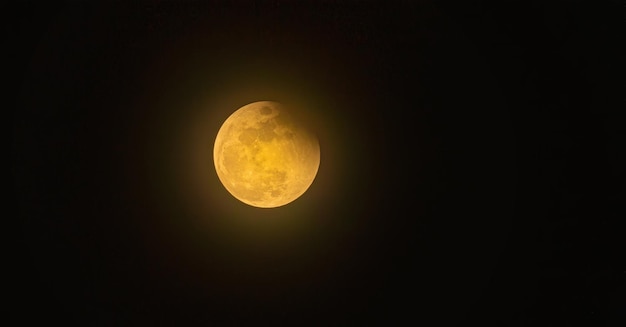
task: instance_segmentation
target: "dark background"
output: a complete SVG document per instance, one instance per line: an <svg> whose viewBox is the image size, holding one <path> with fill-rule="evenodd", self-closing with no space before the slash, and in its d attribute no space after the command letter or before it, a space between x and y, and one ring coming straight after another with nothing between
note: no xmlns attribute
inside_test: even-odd
<svg viewBox="0 0 626 327"><path fill-rule="evenodd" d="M622 326L624 322L624 230L617 227L625 205L623 120L617 118L623 106L623 6L617 1L430 1L402 2L305 1L227 2L143 1L21 2L6 6L9 60L15 105L6 109L13 117L12 155L16 229L8 229L12 263L4 267L13 271L10 316L16 327L41 322L81 326L417 325L550 326ZM253 100L276 99L292 91L315 108L312 113L322 149L322 163L315 183L304 196L286 207L266 211L247 207L228 196L213 175L205 177L211 191L200 192L180 181L186 170L177 164L189 138L182 137L195 114L209 118L203 140L208 144L227 113ZM185 199L207 194L203 205ZM229 103L221 109L204 104Z"/></svg>

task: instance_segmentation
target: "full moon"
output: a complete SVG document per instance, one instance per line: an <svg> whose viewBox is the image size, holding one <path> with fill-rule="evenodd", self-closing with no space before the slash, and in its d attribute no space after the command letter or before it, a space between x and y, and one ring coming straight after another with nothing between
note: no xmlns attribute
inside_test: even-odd
<svg viewBox="0 0 626 327"><path fill-rule="evenodd" d="M281 103L270 101L259 101L243 106L228 117L219 130L214 143L214 164L219 179L229 193L237 199L251 206L263 208L272 208L282 206L292 202L305 193L315 179L320 163L320 149L317 137L312 133L290 112Z"/></svg>

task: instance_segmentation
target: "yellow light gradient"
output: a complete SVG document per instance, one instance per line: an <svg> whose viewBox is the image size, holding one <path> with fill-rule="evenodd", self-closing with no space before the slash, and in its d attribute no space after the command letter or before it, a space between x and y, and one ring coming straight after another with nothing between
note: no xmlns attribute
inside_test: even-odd
<svg viewBox="0 0 626 327"><path fill-rule="evenodd" d="M325 237L328 246L339 239L344 225L331 223L328 211L340 205L343 197L355 182L349 166L355 162L357 147L347 145L358 144L359 133L355 131L357 125L348 123L353 117L344 116L341 108L359 103L347 103L336 93L331 92L324 83L280 73L280 66L265 69L234 73L238 64L219 77L218 87L209 86L197 89L180 108L184 114L177 126L178 137L172 140L172 152L168 155L175 169L165 171L174 189L167 189L164 194L175 194L174 200L179 206L181 220L171 222L184 233L203 232L206 238L212 240L211 248L216 247L232 255L253 250L276 255L301 247L314 251L322 251L323 247L314 247L306 244L317 237ZM248 205L235 198L227 191L216 173L214 158L214 149L216 137L223 124L236 109L259 100L277 100L304 122L310 131L314 131L323 155L314 181L300 198L286 205L269 209ZM162 149L155 149L155 153L162 153ZM181 236L186 240L192 238Z"/></svg>
<svg viewBox="0 0 626 327"><path fill-rule="evenodd" d="M320 162L320 150L317 138L312 134L280 103L271 101L258 101L244 106L236 111L224 122L217 135L214 146L214 165L219 178L226 189L237 199L251 206L263 208L273 208L285 205L297 199L309 188L316 176Z"/></svg>

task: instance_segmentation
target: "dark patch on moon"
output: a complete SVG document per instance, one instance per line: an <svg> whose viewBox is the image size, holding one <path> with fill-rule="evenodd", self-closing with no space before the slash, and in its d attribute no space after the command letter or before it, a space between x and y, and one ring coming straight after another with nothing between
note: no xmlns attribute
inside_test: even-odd
<svg viewBox="0 0 626 327"><path fill-rule="evenodd" d="M299 125L299 123L293 116L287 113L281 112L273 118L278 126L284 127L288 130L296 130L303 127Z"/></svg>
<svg viewBox="0 0 626 327"><path fill-rule="evenodd" d="M273 169L271 172L274 177L274 180L279 181L277 182L282 183L286 182L287 178L287 173L284 171L277 170Z"/></svg>
<svg viewBox="0 0 626 327"><path fill-rule="evenodd" d="M260 113L262 115L270 115L272 113L272 109L271 108L267 106L263 106L262 108L261 106Z"/></svg>
<svg viewBox="0 0 626 327"><path fill-rule="evenodd" d="M258 136L260 141L268 142L277 137L277 135L274 130L276 127L276 123L272 121L271 121L260 123L261 127L258 132L260 132Z"/></svg>
<svg viewBox="0 0 626 327"><path fill-rule="evenodd" d="M241 143L245 145L250 145L255 141L258 136L258 131L254 129L250 128L245 128L241 133L238 138Z"/></svg>

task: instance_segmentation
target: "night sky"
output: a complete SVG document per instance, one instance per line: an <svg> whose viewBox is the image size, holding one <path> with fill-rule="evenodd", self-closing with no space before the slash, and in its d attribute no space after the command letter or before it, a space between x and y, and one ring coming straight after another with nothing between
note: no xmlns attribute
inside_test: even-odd
<svg viewBox="0 0 626 327"><path fill-rule="evenodd" d="M624 106L623 77L623 6L617 1L382 1L136 1L22 2L8 7L8 65L13 73L10 105L13 197L9 202L15 214L4 217L19 224L8 229L11 279L10 310L16 326L61 323L65 326L420 326L624 326L625 297L624 230L618 227L626 205L624 121L617 118ZM220 184L212 163L212 143L222 122L237 108L260 99L301 104L320 140L321 162L316 180L304 195L292 203L276 209L253 208L237 201Z"/></svg>

